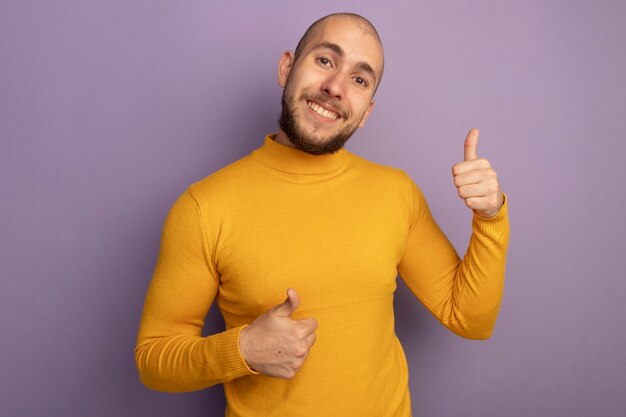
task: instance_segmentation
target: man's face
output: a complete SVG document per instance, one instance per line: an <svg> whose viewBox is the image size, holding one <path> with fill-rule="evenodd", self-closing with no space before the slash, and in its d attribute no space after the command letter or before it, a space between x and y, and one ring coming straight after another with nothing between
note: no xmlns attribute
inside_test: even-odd
<svg viewBox="0 0 626 417"><path fill-rule="evenodd" d="M292 144L300 149L313 154L323 154L335 152L341 148L357 128L363 126L373 105L373 94L382 72L383 60L382 48L375 36L363 28L356 22L346 18L334 17L326 20L309 41L297 61L293 62L293 53L284 53L279 68L279 82L284 88L282 102L283 108L279 124Z"/></svg>

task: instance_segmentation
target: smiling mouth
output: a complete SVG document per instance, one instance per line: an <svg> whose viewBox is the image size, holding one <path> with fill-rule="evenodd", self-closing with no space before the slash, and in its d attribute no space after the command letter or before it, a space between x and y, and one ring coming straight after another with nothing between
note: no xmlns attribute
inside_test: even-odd
<svg viewBox="0 0 626 417"><path fill-rule="evenodd" d="M314 112L318 115L329 120L334 120L338 118L339 116L338 114L334 112L324 108L317 104L311 101L307 101L307 106Z"/></svg>

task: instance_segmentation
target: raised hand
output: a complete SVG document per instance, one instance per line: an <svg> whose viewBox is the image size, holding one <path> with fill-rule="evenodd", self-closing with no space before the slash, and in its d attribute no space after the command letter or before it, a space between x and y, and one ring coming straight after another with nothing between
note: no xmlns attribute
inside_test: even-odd
<svg viewBox="0 0 626 417"><path fill-rule="evenodd" d="M477 156L477 148L479 132L475 127L469 131L465 140L464 151L464 161L455 164L452 168L454 183L457 188L459 196L465 201L465 205L474 210L480 217L492 217L496 215L500 209L503 203L503 194L495 171L491 166L488 160Z"/></svg>
<svg viewBox="0 0 626 417"><path fill-rule="evenodd" d="M240 336L240 349L243 356L250 368L265 375L287 379L293 378L302 365L308 354L311 347L315 341L315 331L318 325L316 320L312 318L307 318L300 320L292 320L291 316L299 306L300 300L297 292L290 287L287 291L287 299L281 304L275 306L257 318L249 325L242 330Z"/></svg>

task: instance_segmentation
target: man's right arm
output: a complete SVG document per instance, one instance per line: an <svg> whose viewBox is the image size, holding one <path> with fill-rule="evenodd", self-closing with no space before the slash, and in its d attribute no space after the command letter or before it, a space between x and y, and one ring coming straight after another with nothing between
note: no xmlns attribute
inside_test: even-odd
<svg viewBox="0 0 626 417"><path fill-rule="evenodd" d="M201 337L205 317L216 295L219 285L219 277L209 254L198 203L188 190L179 197L170 210L163 228L160 251L155 269L146 297L135 350L136 363L142 382L151 389L169 392L178 392L198 390L242 376L257 373L248 367L239 349L239 339L241 331L245 326L236 327L208 337Z"/></svg>
<svg viewBox="0 0 626 417"><path fill-rule="evenodd" d="M146 296L135 352L135 357L141 380L149 388L160 391L179 392L199 390L243 376L261 373L265 375L289 379L294 376L308 355L309 349L315 341L316 320L309 318L294 321L290 316L299 306L299 297L295 289L288 289L285 302L270 309L249 324L229 329L224 332L206 337L201 337L205 317L217 293L219 278L205 234L199 206L189 190L179 197L170 210L164 225L159 255L154 274Z"/></svg>

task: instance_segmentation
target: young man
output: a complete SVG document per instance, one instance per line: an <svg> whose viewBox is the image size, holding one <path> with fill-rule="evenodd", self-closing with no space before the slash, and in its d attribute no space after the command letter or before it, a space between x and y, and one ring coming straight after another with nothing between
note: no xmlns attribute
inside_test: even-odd
<svg viewBox="0 0 626 417"><path fill-rule="evenodd" d="M278 82L284 89L279 133L267 136L262 146L247 156L192 185L176 200L165 222L159 258L146 299L135 354L142 381L152 389L173 392L199 390L223 382L230 416L407 416L411 414L406 357L394 332L393 297L398 273L424 305L446 327L465 338L484 339L491 335L500 306L509 233L506 201L488 161L476 157L478 131L472 128L465 141L465 160L453 166L454 184L468 207L474 210L473 230L466 256L461 260L432 217L422 193L403 171L371 163L347 151L343 145L357 128L363 126L374 105L373 96L383 74L383 49L375 28L361 16L339 13L320 19L307 30L294 53L286 51L279 61ZM205 317L215 297L228 330L205 338L200 336Z"/></svg>

